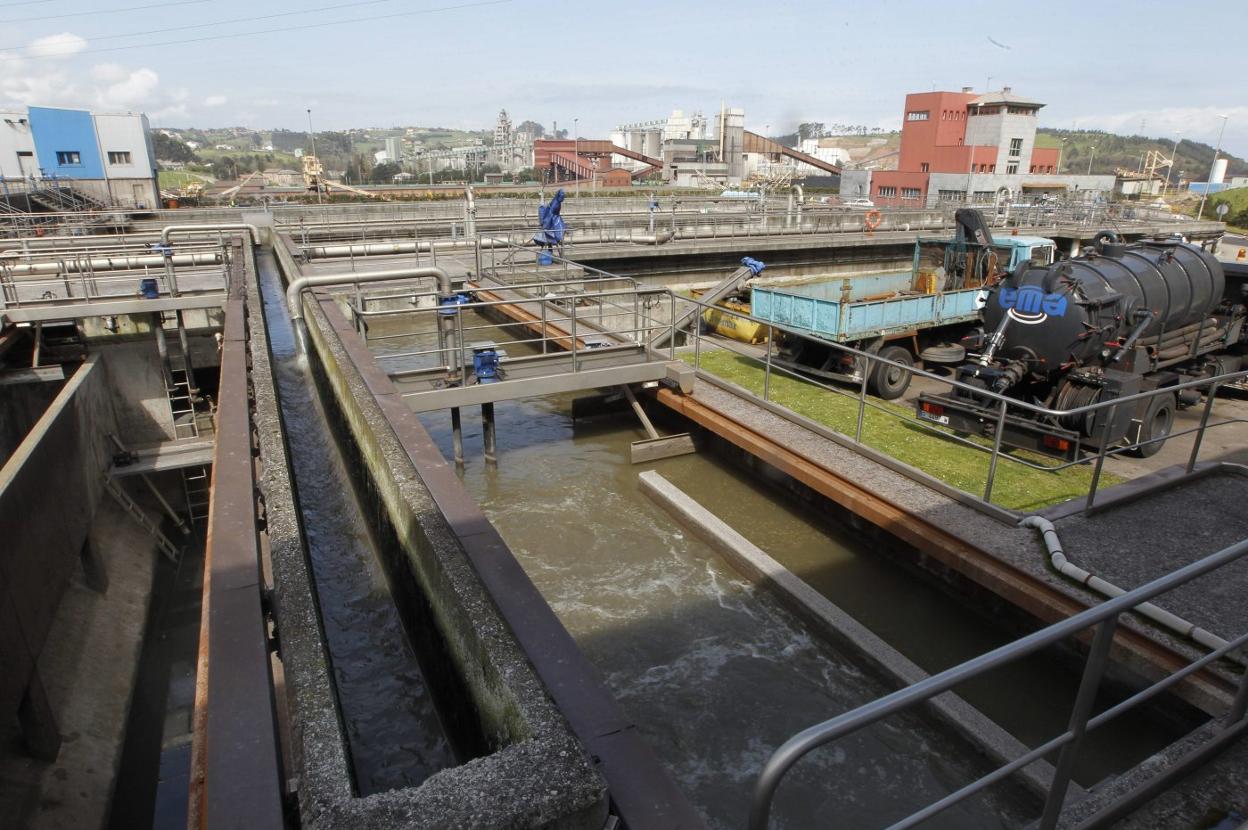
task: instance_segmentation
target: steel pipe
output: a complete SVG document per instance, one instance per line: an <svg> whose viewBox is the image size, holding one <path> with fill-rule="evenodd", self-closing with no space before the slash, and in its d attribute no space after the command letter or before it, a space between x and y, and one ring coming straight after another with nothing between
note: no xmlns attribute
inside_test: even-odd
<svg viewBox="0 0 1248 830"><path fill-rule="evenodd" d="M163 267L166 263L166 257L159 254L137 256L91 258L89 259L75 258L69 255L60 260L34 263L22 263L6 266L4 270L14 276L142 269L148 267ZM167 258L174 266L191 266L221 264L222 256L220 252L206 253L178 254Z"/></svg>
<svg viewBox="0 0 1248 830"><path fill-rule="evenodd" d="M260 245L260 237L259 230L256 225L245 223L225 223L223 224L206 224L198 225L190 224L165 226L160 233L161 244L168 246L171 236L178 235L191 235L204 232L245 230L249 231L252 243L256 245Z"/></svg>
<svg viewBox="0 0 1248 830"><path fill-rule="evenodd" d="M1019 526L1037 529L1041 534L1053 566L1058 572L1085 587L1111 599L1126 594L1125 590L1076 565L1066 558L1054 524L1046 518L1032 515L1019 521ZM1188 638L1212 651L1228 647L1228 641L1150 602L1146 602L1135 606L1134 611L1179 635ZM1235 655L1234 659L1243 663L1243 658Z"/></svg>
<svg viewBox="0 0 1248 830"><path fill-rule="evenodd" d="M348 272L301 277L291 282L286 291L286 303L296 334L297 347L301 354L306 352L306 342L301 295L310 288L337 285L348 285L364 282L378 282L433 277L437 280L439 300L452 296L454 292L452 278L446 270L435 266L423 266L370 272ZM454 353L453 318L440 316L440 329L448 339L446 350L448 355ZM448 369L453 367L448 362Z"/></svg>
<svg viewBox="0 0 1248 830"><path fill-rule="evenodd" d="M333 258L353 256L388 255L432 252L434 250L463 250L477 247L477 240L472 239L456 240L358 243L335 245L306 246L301 249L307 258ZM484 237L479 240L481 247L487 248L512 246L521 247L520 243L496 237Z"/></svg>

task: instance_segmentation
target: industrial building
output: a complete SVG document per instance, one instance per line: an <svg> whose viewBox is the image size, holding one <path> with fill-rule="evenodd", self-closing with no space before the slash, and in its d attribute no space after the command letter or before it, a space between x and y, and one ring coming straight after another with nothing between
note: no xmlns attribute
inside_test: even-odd
<svg viewBox="0 0 1248 830"><path fill-rule="evenodd" d="M841 195L850 198L869 198L880 206L931 207L950 202L996 202L1029 201L1048 195L1092 199L1110 194L1116 184L1114 175L1066 175L1060 171L1060 149L1035 147L1038 112L1044 104L1021 97L1008 87L979 95L966 86L959 92L939 91L906 95L898 169L886 171L846 171L841 178Z"/></svg>
<svg viewBox="0 0 1248 830"><path fill-rule="evenodd" d="M159 200L154 152L147 115L132 113L92 113L87 110L32 106L25 111L0 112L0 179L5 195L38 192L52 187L75 194L84 207L120 206L138 208L155 208Z"/></svg>

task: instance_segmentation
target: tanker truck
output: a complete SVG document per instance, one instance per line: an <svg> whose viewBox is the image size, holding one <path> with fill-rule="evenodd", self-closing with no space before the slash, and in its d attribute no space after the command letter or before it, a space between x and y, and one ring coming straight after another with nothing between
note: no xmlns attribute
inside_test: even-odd
<svg viewBox="0 0 1248 830"><path fill-rule="evenodd" d="M916 402L916 416L964 434L995 435L999 403L973 390L986 390L1054 410L1067 410L1239 370L1243 362L1248 269L1220 263L1210 252L1172 236L1127 244L1113 231L1102 231L1079 256L1046 266L1023 263L990 289L983 311L983 327L963 341L969 359L955 370L956 378L973 389L956 388L945 394L922 394ZM1069 461L1078 458L1081 450L1124 445L1141 458L1155 454L1171 431L1177 409L1199 403L1201 396L1196 390L1180 390L1078 415L1048 418L1013 408L1005 418L1002 446L1029 449Z"/></svg>

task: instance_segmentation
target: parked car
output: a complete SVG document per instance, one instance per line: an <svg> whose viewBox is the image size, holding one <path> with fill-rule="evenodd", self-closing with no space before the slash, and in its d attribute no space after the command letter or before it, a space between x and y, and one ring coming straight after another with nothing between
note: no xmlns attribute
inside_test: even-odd
<svg viewBox="0 0 1248 830"><path fill-rule="evenodd" d="M865 198L857 198L843 201L843 206L852 209L860 209L865 210L874 209L875 207L874 203L869 199Z"/></svg>

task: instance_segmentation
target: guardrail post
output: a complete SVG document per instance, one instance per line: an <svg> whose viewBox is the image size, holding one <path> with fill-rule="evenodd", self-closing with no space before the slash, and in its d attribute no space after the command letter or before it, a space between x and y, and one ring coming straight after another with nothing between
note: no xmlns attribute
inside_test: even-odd
<svg viewBox="0 0 1248 830"><path fill-rule="evenodd" d="M866 391L870 374L871 362L869 357L865 358L859 388L859 402L855 434L855 442L861 444L865 417Z"/></svg>
<svg viewBox="0 0 1248 830"><path fill-rule="evenodd" d="M1102 429L1100 444L1087 499L1083 513L1088 514L1093 508L1096 494L1105 459L1107 449L1109 432L1117 413L1118 405L1113 405L1108 411L1105 423Z"/></svg>
<svg viewBox="0 0 1248 830"><path fill-rule="evenodd" d="M994 432L994 443L983 498L986 503L991 503L991 496L995 478L996 470L998 463L1006 418L1007 406L1006 400L1002 399L999 404L997 421Z"/></svg>
<svg viewBox="0 0 1248 830"><path fill-rule="evenodd" d="M571 353L573 372L578 372L577 353L577 319L576 315L577 301L574 296L571 300L571 323L570 327L571 341Z"/></svg>
<svg viewBox="0 0 1248 830"><path fill-rule="evenodd" d="M764 401L769 401L769 392L772 362L772 342L774 338L774 328L769 325L765 362L765 367L763 397Z"/></svg>
<svg viewBox="0 0 1248 830"><path fill-rule="evenodd" d="M1199 428L1194 439L1193 445L1186 468L1186 473L1191 475L1197 461L1213 403L1219 389L1219 384L1213 383L1207 393L1206 402L1202 414Z"/></svg>
<svg viewBox="0 0 1248 830"><path fill-rule="evenodd" d="M669 290L668 294L669 298L669 335L668 339L669 359L674 361L675 355L675 324L676 320L675 309L675 294Z"/></svg>
<svg viewBox="0 0 1248 830"><path fill-rule="evenodd" d="M1043 814L1039 824L1040 830L1053 830L1056 826L1062 810L1078 753L1105 669L1118 618L1116 614L1099 623L1085 666L1080 685L1072 710L1068 728L1074 738L1062 748L1050 787Z"/></svg>
<svg viewBox="0 0 1248 830"><path fill-rule="evenodd" d="M693 328L694 344L694 366L695 370L700 369L700 333L702 321L702 314L700 310Z"/></svg>

